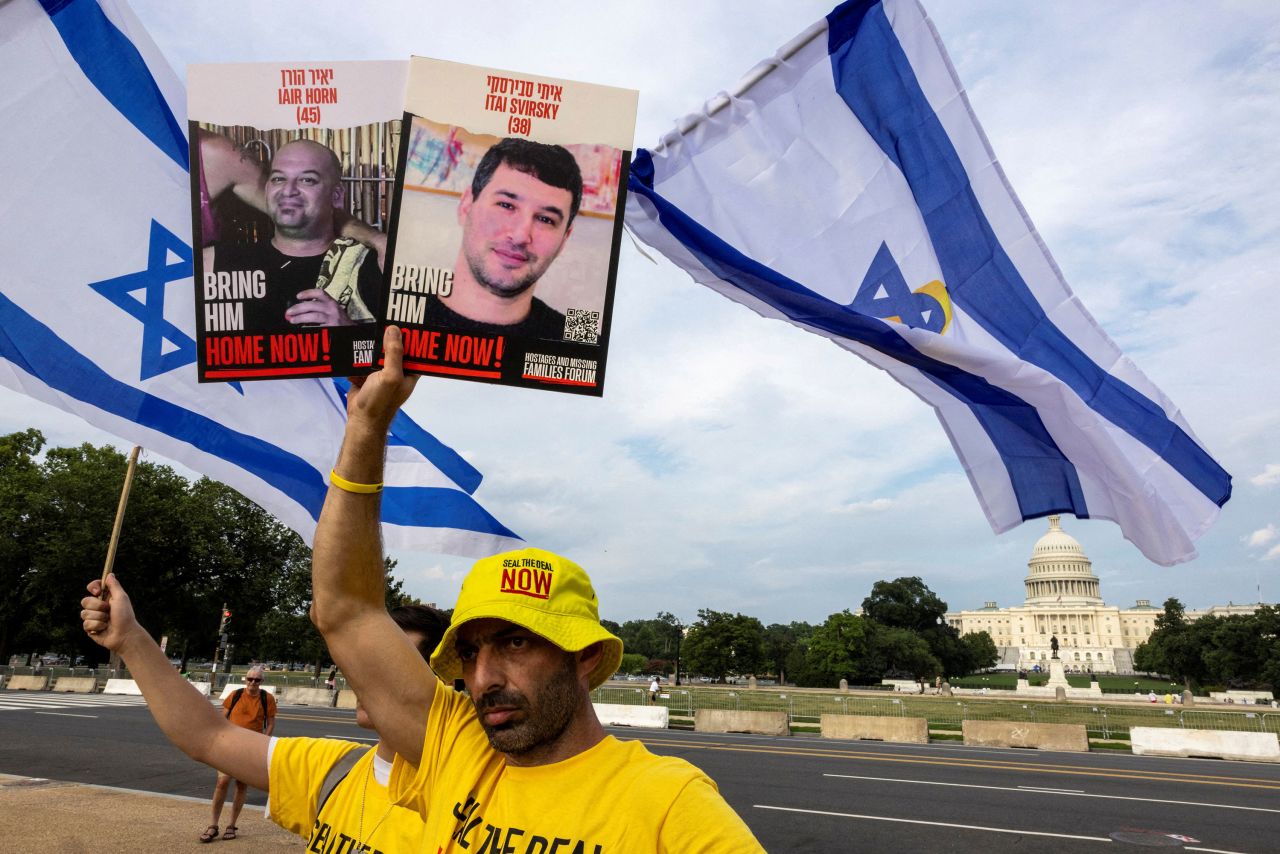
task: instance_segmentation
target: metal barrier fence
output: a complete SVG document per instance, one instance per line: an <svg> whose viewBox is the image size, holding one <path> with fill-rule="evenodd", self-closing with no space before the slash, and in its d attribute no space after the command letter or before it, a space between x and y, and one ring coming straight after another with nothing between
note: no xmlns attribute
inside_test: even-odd
<svg viewBox="0 0 1280 854"><path fill-rule="evenodd" d="M38 668L29 666L7 666L0 666L0 676L9 677L17 675L42 675L50 677L50 685L59 677L67 676L96 678L99 689L111 678L131 679L128 669L122 666L117 674L113 675L110 668L104 665L97 667L43 666ZM266 671L264 684L280 688L297 687L325 687L325 674L317 677L310 671ZM191 682L213 682L213 689L220 689L229 681L243 681L243 666L237 673L229 675L222 672L212 674L206 670L193 671L188 675ZM339 675L336 680L336 690L342 690L348 687L345 679Z"/></svg>
<svg viewBox="0 0 1280 854"><path fill-rule="evenodd" d="M980 700L970 696L906 695L900 696L821 692L663 687L655 704L667 707L672 718L691 719L699 708L752 711L786 711L791 726L810 727L818 725L823 714L925 717L931 730L960 732L964 720L1001 720L1084 725L1091 739L1128 739L1130 727L1139 726L1280 733L1280 713L1198 709L1166 706L1116 705L1022 701L1010 696ZM648 687L605 685L592 692L594 702L630 705L648 705Z"/></svg>

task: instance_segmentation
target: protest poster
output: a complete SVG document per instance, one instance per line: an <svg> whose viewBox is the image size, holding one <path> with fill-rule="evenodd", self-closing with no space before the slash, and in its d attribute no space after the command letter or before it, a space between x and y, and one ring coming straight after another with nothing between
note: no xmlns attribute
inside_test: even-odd
<svg viewBox="0 0 1280 854"><path fill-rule="evenodd" d="M627 180L638 100L637 91L415 57L410 60L395 202L389 240L385 297L386 320L403 329L407 372L599 396L603 388Z"/></svg>
<svg viewBox="0 0 1280 854"><path fill-rule="evenodd" d="M202 64L188 68L188 105L194 245L195 276L198 377L201 382L360 375L375 369L379 355L383 289L381 265L400 143L407 61L365 62Z"/></svg>

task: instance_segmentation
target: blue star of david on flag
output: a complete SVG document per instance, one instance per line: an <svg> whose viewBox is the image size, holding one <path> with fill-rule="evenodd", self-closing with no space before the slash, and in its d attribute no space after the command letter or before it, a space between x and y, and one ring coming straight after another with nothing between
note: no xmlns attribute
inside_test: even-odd
<svg viewBox="0 0 1280 854"><path fill-rule="evenodd" d="M936 333L942 333L945 323L945 316L939 301L926 293L914 293L907 284L896 262L886 244L882 242L855 297L848 307L864 314L881 319L896 318L909 327L920 328Z"/></svg>
<svg viewBox="0 0 1280 854"><path fill-rule="evenodd" d="M159 223L151 220L147 265L146 269L114 278L92 283L88 286L143 324L143 333L140 363L140 380L145 380L196 362L196 342L175 325L164 318L165 289L168 284L190 278L193 273L192 248ZM144 290L143 300L132 295L139 290ZM165 340L174 348L164 353Z"/></svg>

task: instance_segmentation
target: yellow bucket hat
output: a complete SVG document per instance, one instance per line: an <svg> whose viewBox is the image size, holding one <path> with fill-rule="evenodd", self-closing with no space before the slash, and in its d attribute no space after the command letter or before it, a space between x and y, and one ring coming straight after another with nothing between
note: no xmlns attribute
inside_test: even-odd
<svg viewBox="0 0 1280 854"><path fill-rule="evenodd" d="M579 651L597 642L604 643L604 656L590 676L590 687L594 689L607 680L620 666L623 650L623 643L600 624L596 595L586 572L574 562L545 550L526 548L485 558L476 562L463 582L449 628L430 657L430 665L440 678L449 682L462 677L462 666L455 649L456 632L462 624L476 619L497 618L522 626L569 652Z"/></svg>

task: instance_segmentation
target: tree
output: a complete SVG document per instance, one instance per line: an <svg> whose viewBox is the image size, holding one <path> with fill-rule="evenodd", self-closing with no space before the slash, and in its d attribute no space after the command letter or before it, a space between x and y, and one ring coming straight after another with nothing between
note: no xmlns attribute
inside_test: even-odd
<svg viewBox="0 0 1280 854"><path fill-rule="evenodd" d="M863 614L883 626L907 629L922 633L937 627L947 610L947 604L937 597L919 577L901 577L891 582L879 581L874 584L870 595L862 601Z"/></svg>
<svg viewBox="0 0 1280 854"><path fill-rule="evenodd" d="M763 658L763 626L757 618L703 609L698 611L698 619L690 628L682 648L682 657L689 671L697 672L722 682L727 674L751 674L759 671Z"/></svg>
<svg viewBox="0 0 1280 854"><path fill-rule="evenodd" d="M1178 599L1171 597L1165 601L1163 613L1155 618L1155 629L1150 637L1134 651L1134 664L1138 670L1161 673L1183 681L1189 690L1204 682L1206 671L1201 655L1201 649L1186 619L1184 607Z"/></svg>
<svg viewBox="0 0 1280 854"><path fill-rule="evenodd" d="M1257 621L1258 634L1262 648L1260 655L1263 660L1259 667L1259 684L1267 687L1275 693L1280 693L1280 609L1276 606L1262 606L1254 615Z"/></svg>
<svg viewBox="0 0 1280 854"><path fill-rule="evenodd" d="M974 672L992 667L999 659L999 652L989 633L985 631L967 633L961 637L961 641L966 647L968 652L969 666L965 671L948 671L949 675L964 676Z"/></svg>
<svg viewBox="0 0 1280 854"><path fill-rule="evenodd" d="M942 673L942 664L932 652L926 640L918 633L906 628L874 624L869 638L870 648L868 657L874 668L882 677L910 676L920 682Z"/></svg>
<svg viewBox="0 0 1280 854"><path fill-rule="evenodd" d="M640 674L644 669L646 662L646 658L643 654L626 652L622 657L618 672L625 674L632 675Z"/></svg>
<svg viewBox="0 0 1280 854"><path fill-rule="evenodd" d="M626 650L644 655L649 658L674 659L676 643L676 634L678 622L673 615L661 611L656 618L627 621L620 626L617 635L623 642Z"/></svg>
<svg viewBox="0 0 1280 854"><path fill-rule="evenodd" d="M44 445L44 437L38 430L30 429L0 437L0 588L5 592L0 598L0 665L8 661L12 642L26 640L13 635L18 629L20 617L28 612L30 604L29 586L32 575L32 552L37 530L33 522L34 505L42 478L37 456Z"/></svg>
<svg viewBox="0 0 1280 854"><path fill-rule="evenodd" d="M807 645L806 668L802 683L798 677L796 683L811 687L834 687L842 678L852 682L862 681L870 675L866 668L866 660L869 648L867 636L869 629L869 621L862 617L854 615L847 609L827 617L822 625L814 628Z"/></svg>
<svg viewBox="0 0 1280 854"><path fill-rule="evenodd" d="M814 628L808 624L801 622L793 622L787 625L779 624L772 624L765 629L764 640L764 666L778 676L779 681L785 684L788 673L795 675L788 666L788 661L796 649L812 635Z"/></svg>
<svg viewBox="0 0 1280 854"><path fill-rule="evenodd" d="M73 603L82 595L85 582L99 572L104 561L127 466L124 456L113 448L85 444L75 448L53 448L47 452L41 466L41 482L33 499L33 522L39 534L32 551L32 573L24 633L31 643L72 656L82 654L97 661L106 655L84 635ZM185 608L198 577L190 557L190 521L185 513L187 482L169 467L144 461L138 463L115 563L116 570L130 590L142 623L162 634Z"/></svg>

